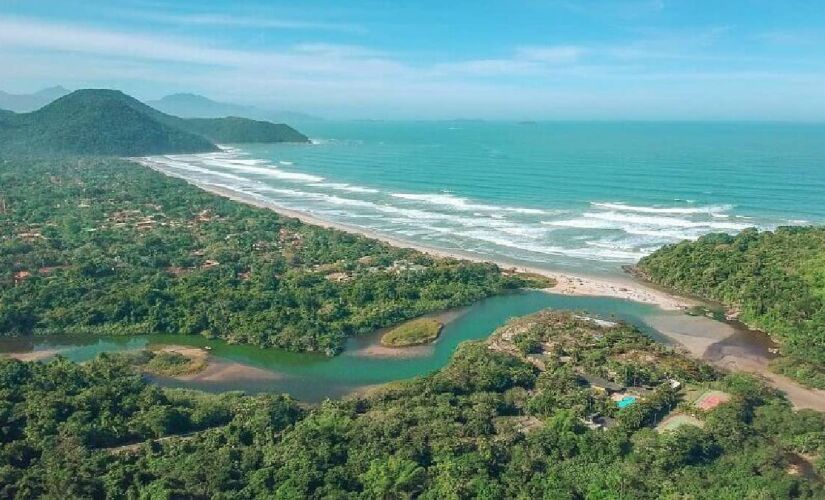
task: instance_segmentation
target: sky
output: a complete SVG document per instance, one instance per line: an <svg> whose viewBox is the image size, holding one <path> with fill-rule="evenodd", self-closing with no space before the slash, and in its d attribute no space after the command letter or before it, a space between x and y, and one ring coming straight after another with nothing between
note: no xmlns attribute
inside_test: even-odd
<svg viewBox="0 0 825 500"><path fill-rule="evenodd" d="M195 92L217 100L310 113L329 118L418 119L466 118L532 120L747 120L825 121L825 0L566 0L302 1L107 0L103 2L64 0L0 0L0 90L25 94L48 86L117 88L147 101L175 92Z"/></svg>

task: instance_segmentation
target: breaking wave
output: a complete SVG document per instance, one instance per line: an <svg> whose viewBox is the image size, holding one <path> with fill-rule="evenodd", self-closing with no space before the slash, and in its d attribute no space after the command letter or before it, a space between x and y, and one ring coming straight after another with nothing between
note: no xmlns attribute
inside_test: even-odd
<svg viewBox="0 0 825 500"><path fill-rule="evenodd" d="M198 155L172 155L137 159L141 163L202 185L217 187L288 209L305 212L353 227L360 227L428 245L474 252L492 258L553 265L559 258L616 263L632 263L664 244L695 238L710 232L734 232L753 226L768 228L791 221L768 221L753 219L751 215L734 213L734 206L727 204L698 204L694 201L678 200L666 205L645 205L613 201L587 201L563 207L536 208L491 203L445 192L437 193L392 192L377 185L360 185L309 173L299 161L257 159L238 149L225 149L221 152Z"/></svg>

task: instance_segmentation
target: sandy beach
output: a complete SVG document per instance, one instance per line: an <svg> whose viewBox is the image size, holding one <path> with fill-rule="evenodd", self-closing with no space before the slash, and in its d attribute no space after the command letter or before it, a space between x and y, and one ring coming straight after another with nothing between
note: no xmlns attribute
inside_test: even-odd
<svg viewBox="0 0 825 500"><path fill-rule="evenodd" d="M242 203L271 210L283 216L297 219L307 224L338 230L375 239L396 247L412 249L435 257L494 263L503 269L514 269L518 272L531 273L554 279L557 285L544 290L550 293L569 295L609 297L656 305L664 310L678 310L685 309L697 304L695 300L674 295L648 286L631 277L607 277L578 275L536 267L526 266L511 262L486 258L467 252L434 248L414 243L366 229L329 221L306 213L293 210L241 193L206 183L199 183L175 174L155 164L133 159L142 165L169 176L179 178L205 191Z"/></svg>
<svg viewBox="0 0 825 500"><path fill-rule="evenodd" d="M219 382L223 383L228 382L253 381L269 381L278 379L281 376L275 372L240 363L214 359L210 358L205 369L196 374L172 377L183 381L210 382Z"/></svg>
<svg viewBox="0 0 825 500"><path fill-rule="evenodd" d="M25 362L32 361L41 361L53 357L59 353L60 351L56 349L47 349L43 350L24 352L12 352L3 354L3 356Z"/></svg>

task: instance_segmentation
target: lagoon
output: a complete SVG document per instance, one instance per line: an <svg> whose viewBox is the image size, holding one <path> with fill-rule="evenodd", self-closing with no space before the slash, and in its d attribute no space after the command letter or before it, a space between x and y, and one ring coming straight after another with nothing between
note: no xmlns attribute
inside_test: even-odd
<svg viewBox="0 0 825 500"><path fill-rule="evenodd" d="M258 369L241 376L211 377L207 380L178 380L162 377L153 377L160 385L192 388L215 392L238 390L249 392L286 392L301 400L315 402L328 398L335 398L379 384L429 374L445 365L461 342L486 338L509 319L548 308L580 311L585 314L607 320L631 322L659 341L669 342L668 338L649 324L649 319L664 315L683 315L678 312L665 313L653 306L613 298L564 296L537 291L524 291L483 300L473 305L454 312L437 341L431 345L396 349L398 355L388 355L384 352L375 353L371 348L379 345L381 332L350 339L344 352L333 358L318 354L296 353L247 345L233 345L197 336L171 335L147 335L128 337L37 337L0 340L0 353L53 351L73 361L86 361L104 352L118 352L138 350L151 345L179 345L209 347L212 361L229 366L235 364ZM236 369L224 373L237 373Z"/></svg>

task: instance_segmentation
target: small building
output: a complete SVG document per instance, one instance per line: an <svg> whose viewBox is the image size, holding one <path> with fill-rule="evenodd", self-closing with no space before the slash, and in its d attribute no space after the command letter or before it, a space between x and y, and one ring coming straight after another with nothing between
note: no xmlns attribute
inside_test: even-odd
<svg viewBox="0 0 825 500"><path fill-rule="evenodd" d="M31 273L28 271L20 271L15 273L14 273L13 277L15 285L16 284L20 284L31 276Z"/></svg>
<svg viewBox="0 0 825 500"><path fill-rule="evenodd" d="M594 390L608 394L622 391L626 388L621 385L600 377L588 374L581 374L580 377L586 381Z"/></svg>
<svg viewBox="0 0 825 500"><path fill-rule="evenodd" d="M581 419L588 428L594 430L600 429L603 430L607 429L615 425L615 420L609 417L603 416L597 413L588 415L586 418Z"/></svg>
<svg viewBox="0 0 825 500"><path fill-rule="evenodd" d="M327 280L336 283L340 283L349 281L353 278L350 275L344 272L334 272L326 275L325 277Z"/></svg>

